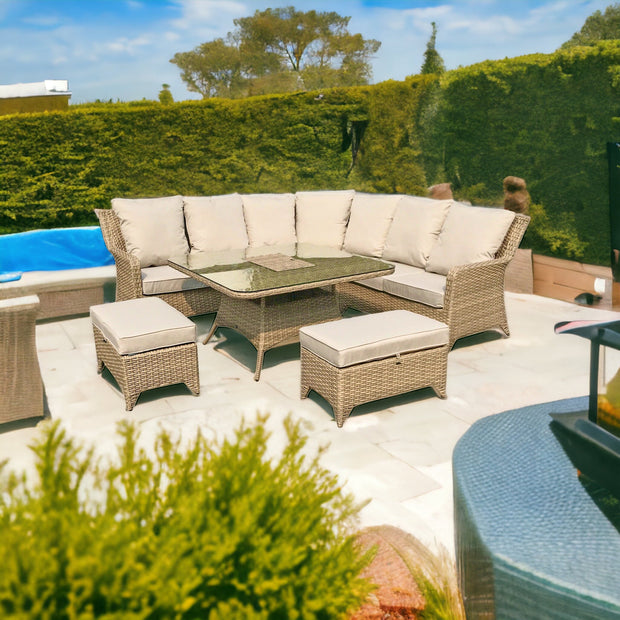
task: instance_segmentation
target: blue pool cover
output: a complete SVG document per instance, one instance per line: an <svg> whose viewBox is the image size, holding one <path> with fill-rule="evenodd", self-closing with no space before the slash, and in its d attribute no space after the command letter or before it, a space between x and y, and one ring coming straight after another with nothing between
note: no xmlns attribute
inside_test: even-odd
<svg viewBox="0 0 620 620"><path fill-rule="evenodd" d="M18 279L24 271L50 271L101 266L114 264L114 259L105 246L100 228L96 226L73 228L37 230L0 236L0 282Z"/></svg>

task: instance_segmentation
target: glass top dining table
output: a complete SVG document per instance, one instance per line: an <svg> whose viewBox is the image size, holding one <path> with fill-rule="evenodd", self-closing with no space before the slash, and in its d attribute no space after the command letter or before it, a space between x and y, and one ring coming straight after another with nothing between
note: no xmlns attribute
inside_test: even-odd
<svg viewBox="0 0 620 620"><path fill-rule="evenodd" d="M168 261L170 266L210 286L228 296L250 299L325 286L337 283L387 275L394 271L393 265L375 258L350 254L340 249L301 243L287 246L269 246L212 252L192 252L182 257L172 258Z"/></svg>

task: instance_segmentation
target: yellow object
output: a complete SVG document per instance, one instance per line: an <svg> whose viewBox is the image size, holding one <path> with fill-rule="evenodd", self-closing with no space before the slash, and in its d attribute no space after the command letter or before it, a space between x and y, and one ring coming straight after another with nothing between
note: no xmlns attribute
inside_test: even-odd
<svg viewBox="0 0 620 620"><path fill-rule="evenodd" d="M597 423L604 428L615 435L620 436L620 406L613 406L607 396L608 395L599 395L598 398Z"/></svg>

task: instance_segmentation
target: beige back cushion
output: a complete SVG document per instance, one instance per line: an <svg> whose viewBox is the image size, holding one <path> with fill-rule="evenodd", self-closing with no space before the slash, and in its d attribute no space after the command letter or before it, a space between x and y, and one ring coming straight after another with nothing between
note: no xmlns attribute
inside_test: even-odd
<svg viewBox="0 0 620 620"><path fill-rule="evenodd" d="M244 214L250 247L292 244L296 243L295 220L295 195L291 193L284 193L280 194L247 194L242 196Z"/></svg>
<svg viewBox="0 0 620 620"><path fill-rule="evenodd" d="M135 199L116 198L112 200L112 208L120 220L121 231L126 244L127 251L139 258L141 267L161 265L167 264L168 258L182 256L188 253L189 249L185 231L185 225L183 213L183 200L181 196L170 196L170 197Z"/></svg>
<svg viewBox="0 0 620 620"><path fill-rule="evenodd" d="M422 268L426 266L431 251L437 240L453 200L436 200L428 198L411 196L403 196L396 209L387 237L383 253L383 258Z"/></svg>
<svg viewBox="0 0 620 620"><path fill-rule="evenodd" d="M340 191L313 191L296 193L296 230L298 242L340 248L343 244L352 201L355 194L354 190L344 190Z"/></svg>
<svg viewBox="0 0 620 620"><path fill-rule="evenodd" d="M242 200L240 195L235 193L227 195L198 197L184 197L184 211L187 231L192 251L212 252L246 248L248 244L248 239L244 217Z"/></svg>
<svg viewBox="0 0 620 620"><path fill-rule="evenodd" d="M388 232L397 204L401 199L403 195L374 194L360 193L356 192L353 198L351 206L351 212L344 242L344 249L351 253L377 257L381 257Z"/></svg>
<svg viewBox="0 0 620 620"><path fill-rule="evenodd" d="M450 208L442 230L431 252L426 267L427 271L446 275L452 267L467 264L489 260L494 258L514 219L514 212L498 208L478 207L464 205L455 203Z"/></svg>

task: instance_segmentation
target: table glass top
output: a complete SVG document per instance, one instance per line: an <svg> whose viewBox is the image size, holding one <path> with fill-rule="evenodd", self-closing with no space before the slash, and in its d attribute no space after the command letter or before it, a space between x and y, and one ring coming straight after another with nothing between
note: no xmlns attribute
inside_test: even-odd
<svg viewBox="0 0 620 620"><path fill-rule="evenodd" d="M170 259L170 265L193 273L197 278L238 293L252 293L309 284L328 280L373 274L393 269L393 265L377 259L354 255L338 249L307 244L295 244L288 246L273 246L226 251L214 253L192 252L183 257Z"/></svg>

